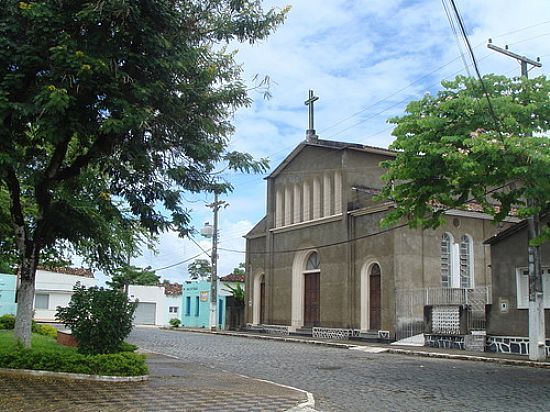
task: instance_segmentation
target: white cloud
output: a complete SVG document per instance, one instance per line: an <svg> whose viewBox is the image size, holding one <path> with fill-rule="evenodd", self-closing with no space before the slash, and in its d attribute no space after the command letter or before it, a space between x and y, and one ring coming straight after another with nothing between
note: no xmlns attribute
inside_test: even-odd
<svg viewBox="0 0 550 412"><path fill-rule="evenodd" d="M271 100L264 100L259 93L251 92L255 100L252 107L239 111L235 116L236 133L232 148L272 159L272 169L304 138L307 125L307 109L304 104L309 89L313 89L320 98L315 107L316 128L321 138L335 139L386 147L391 141L391 126L385 122L388 117L402 113L408 101L422 97L425 92L438 90L441 80L464 72L457 45L440 1L370 0L347 1L343 0L295 0L287 21L268 39L252 46L238 45L237 61L244 63L245 79L250 81L255 74L269 75L273 81ZM509 44L519 53L543 59L544 68L532 70L531 75L546 73L550 64L550 8L547 0L533 0L526 2L507 0L465 0L458 3L483 74L491 72L513 76L519 73L518 64L514 60L488 50L485 45L489 36L499 45ZM242 176L226 174L234 183L236 191L223 198L231 205L219 213L222 248L244 250L244 241L240 236L252 227L265 213L265 183L260 175ZM155 267L167 266L201 252L193 243L170 233L162 236L158 256L147 254L137 262ZM245 259L243 255L220 251L220 273L227 273ZM211 221L212 212L201 202L192 204L194 225L200 228L205 221ZM185 278L187 263L158 273L176 280ZM264 4L284 7L288 1L272 0ZM200 244L209 249L209 242L201 239Z"/></svg>

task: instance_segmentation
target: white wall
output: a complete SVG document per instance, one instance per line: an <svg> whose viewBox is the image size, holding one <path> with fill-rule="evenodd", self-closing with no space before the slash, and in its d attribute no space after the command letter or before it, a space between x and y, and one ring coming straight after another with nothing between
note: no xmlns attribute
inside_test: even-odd
<svg viewBox="0 0 550 412"><path fill-rule="evenodd" d="M65 274L42 270L37 270L36 279L35 294L45 294L49 296L48 309L37 309L35 304L35 311L34 318L38 321L55 321L55 314L58 306L66 307L71 299L73 288L79 281L80 286L91 287L99 285L97 279L79 276Z"/></svg>
<svg viewBox="0 0 550 412"><path fill-rule="evenodd" d="M165 300L166 302L165 310L166 316L166 325L170 319L175 318L182 320L182 311L183 295L177 296L166 296ZM170 313L169 310L170 307L178 307L177 313Z"/></svg>
<svg viewBox="0 0 550 412"><path fill-rule="evenodd" d="M156 325L162 326L168 324L168 313L167 298L165 294L165 288L161 286L151 286L129 285L128 292L128 296L131 301L139 300L139 302L146 303L155 303L156 305L155 319Z"/></svg>

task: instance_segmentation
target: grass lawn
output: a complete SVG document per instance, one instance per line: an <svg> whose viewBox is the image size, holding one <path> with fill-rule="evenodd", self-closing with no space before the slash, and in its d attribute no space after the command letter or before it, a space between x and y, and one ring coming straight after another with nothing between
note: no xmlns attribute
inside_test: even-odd
<svg viewBox="0 0 550 412"><path fill-rule="evenodd" d="M54 338L34 333L32 335L32 349L39 351L50 351L62 354L69 354L76 353L76 348L59 345ZM9 353L15 351L16 345L12 330L0 330L0 354L5 353Z"/></svg>
<svg viewBox="0 0 550 412"><path fill-rule="evenodd" d="M12 330L0 330L0 368L43 370L50 371L112 376L136 376L148 374L148 370L145 360L145 356L131 352L122 352L113 354L95 355L86 355L78 353L75 348L59 345L54 338L33 333L31 348L26 349L16 344Z"/></svg>

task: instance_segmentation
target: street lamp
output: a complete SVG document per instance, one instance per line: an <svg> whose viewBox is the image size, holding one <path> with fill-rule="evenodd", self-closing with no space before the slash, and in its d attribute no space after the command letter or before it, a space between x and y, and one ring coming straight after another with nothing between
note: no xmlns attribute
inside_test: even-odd
<svg viewBox="0 0 550 412"><path fill-rule="evenodd" d="M220 208L225 202L218 200L218 193L214 191L214 202L206 206L213 208L214 218L213 226L208 223L201 229L201 235L208 238L212 238L211 265L212 269L211 280L210 303L210 327L211 331L216 331L218 323L217 318L217 279L218 281L217 272L217 265L218 255L217 251L218 247L218 212Z"/></svg>

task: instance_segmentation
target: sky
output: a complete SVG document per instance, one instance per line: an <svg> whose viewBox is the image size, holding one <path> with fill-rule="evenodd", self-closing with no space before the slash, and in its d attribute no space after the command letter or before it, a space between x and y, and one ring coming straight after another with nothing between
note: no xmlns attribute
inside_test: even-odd
<svg viewBox="0 0 550 412"><path fill-rule="evenodd" d="M269 157L272 171L304 138L308 123L307 107L303 104L311 88L320 99L315 103L315 129L321 139L345 141L386 148L392 141L392 126L386 119L403 114L407 103L439 90L441 81L468 73L460 51L466 52L464 44L459 46L441 0L304 0L276 1L263 1L265 8L291 6L286 22L267 40L251 45L231 44L240 50L235 58L243 68L243 79L253 88L255 77L269 76L271 98L266 100L260 91L251 91L252 105L237 112L233 120L236 130L229 149L247 152L258 158ZM482 74L494 73L509 76L518 76L520 68L515 60L487 49L486 44L490 37L497 46L509 45L511 51L535 59L539 56L544 67L531 70L528 76L548 75L550 66L550 0L455 0L464 22L467 33ZM266 213L266 183L264 179L265 175L222 174L232 183L235 191L220 198L228 205L219 212L220 230L219 277L228 274L244 259L245 242L243 237ZM197 258L210 258L202 251L211 249L211 241L198 235L191 240L178 238L175 233L165 233L160 238L156 253L146 250L131 263L142 267L151 266L164 279L181 282L187 279L187 265ZM213 222L212 210L206 206L213 200L211 195L185 195L184 201L192 216L192 225L198 230L207 222ZM465 53L466 65L472 62ZM244 253L231 252L223 249L239 250ZM469 73L476 74L470 65Z"/></svg>

